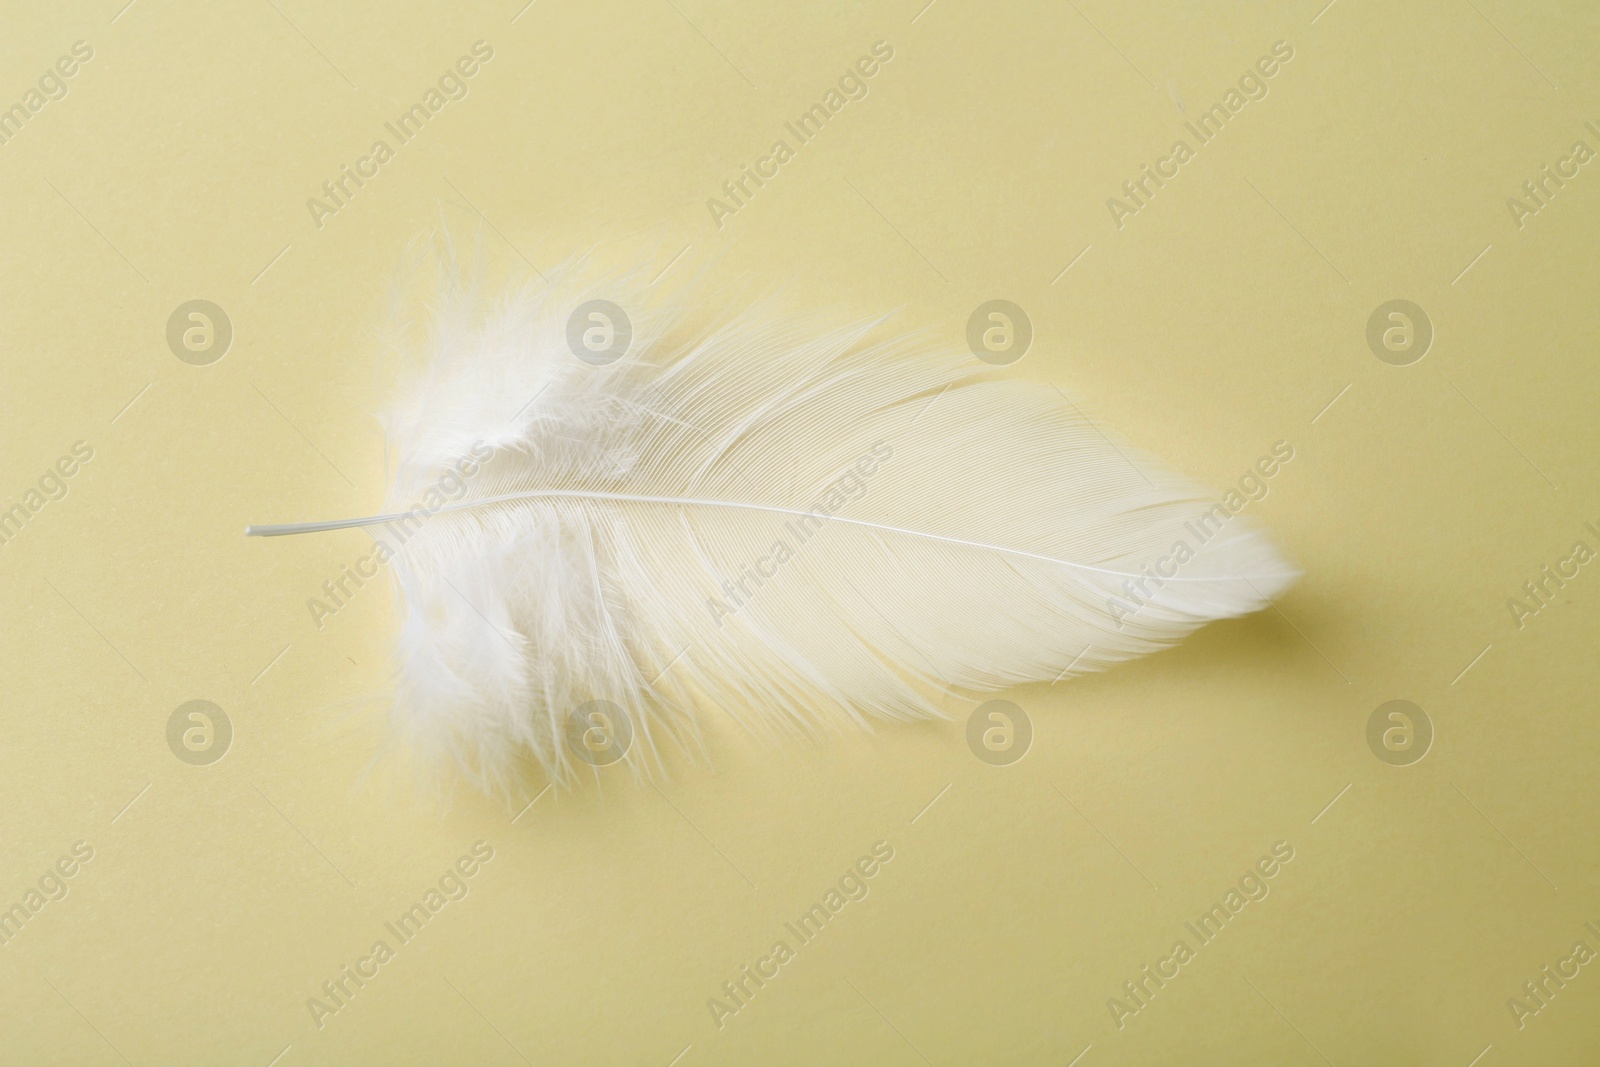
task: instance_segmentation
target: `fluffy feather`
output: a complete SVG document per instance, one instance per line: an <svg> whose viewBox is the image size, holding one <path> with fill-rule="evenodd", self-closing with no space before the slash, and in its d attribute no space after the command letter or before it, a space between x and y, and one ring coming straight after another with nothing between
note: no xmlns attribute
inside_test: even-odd
<svg viewBox="0 0 1600 1067"><path fill-rule="evenodd" d="M761 737L806 734L831 725L942 716L935 700L948 689L991 690L1093 670L1170 645L1207 621L1256 611L1291 583L1295 573L1247 519L1231 518L1202 546L1186 527L1215 503L1202 490L1109 438L1055 388L1004 378L966 354L884 334L881 321L826 327L761 306L701 333L650 309L640 290L622 284L580 291L561 285L520 288L486 315L460 290L435 315L424 372L383 419L397 461L382 517L250 530L267 534L364 525L395 551L391 569L404 606L398 641L397 724L423 754L450 757L487 786L507 786L530 755L555 780L569 780L575 766L565 724L573 708L598 698L623 707L635 730L628 760L643 765L664 740L693 743L693 708L720 707ZM567 319L576 305L596 295L614 300L634 316L634 339L625 359L599 367L576 358L567 341ZM1173 577L1133 587L1181 541L1196 550Z"/></svg>

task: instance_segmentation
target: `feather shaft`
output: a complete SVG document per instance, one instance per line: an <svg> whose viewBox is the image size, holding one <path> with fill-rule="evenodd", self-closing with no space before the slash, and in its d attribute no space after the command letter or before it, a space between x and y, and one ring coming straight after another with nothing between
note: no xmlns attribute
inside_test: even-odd
<svg viewBox="0 0 1600 1067"><path fill-rule="evenodd" d="M735 509L804 518L817 518L887 532L1024 557L1113 578L1141 578L1140 572L1103 568L1011 547L839 515L827 515L813 511L737 501L576 490L532 490L445 505L427 514L431 515L536 499L568 499L675 506ZM413 517L411 512L315 522L246 526L246 536L270 537L383 525ZM1294 578L1298 574L1293 570L1255 574L1232 574L1222 577L1176 575L1163 579L1167 582L1274 581Z"/></svg>

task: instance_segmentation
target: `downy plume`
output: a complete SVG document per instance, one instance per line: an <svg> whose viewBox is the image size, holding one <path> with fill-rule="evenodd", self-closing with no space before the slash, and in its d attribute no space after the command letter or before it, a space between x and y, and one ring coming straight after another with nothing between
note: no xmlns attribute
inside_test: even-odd
<svg viewBox="0 0 1600 1067"><path fill-rule="evenodd" d="M881 319L841 325L787 313L770 300L700 329L634 277L590 285L581 263L486 303L481 288L448 281L426 324L425 353L383 420L395 462L379 516L247 530L260 536L363 526L394 551L389 568L400 597L395 724L422 757L457 764L486 789L510 789L530 756L554 781L570 783L577 761L571 715L598 700L627 718L626 760L643 769L664 743L694 744L696 715L720 708L763 740L808 735L833 726L944 717L935 700L952 689L991 690L1091 671L1171 645L1206 622L1259 610L1297 575L1245 516L1211 527L1202 543L1186 525L1213 505L1206 492L1108 436L1053 387L1006 378L965 352L889 333ZM575 310L600 299L625 311L578 318L579 349L568 338Z"/></svg>

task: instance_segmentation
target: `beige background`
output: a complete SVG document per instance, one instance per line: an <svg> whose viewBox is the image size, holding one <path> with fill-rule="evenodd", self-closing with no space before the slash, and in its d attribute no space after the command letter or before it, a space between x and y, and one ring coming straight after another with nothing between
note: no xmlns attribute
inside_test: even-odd
<svg viewBox="0 0 1600 1067"><path fill-rule="evenodd" d="M1519 229L1505 202L1600 122L1593 54L1600 12L1581 2L993 3L753 5L708 1L407 4L104 2L7 6L0 41L0 102L9 106L79 39L95 56L0 152L0 503L9 506L80 439L95 456L1 551L0 901L14 903L78 840L95 855L0 953L0 1060L25 1064L668 1063L1569 1064L1597 1055L1600 966L1590 964L1519 1031L1506 1001L1600 922L1594 693L1600 576L1589 566L1520 630L1505 602L1600 523L1594 463L1600 170L1592 163ZM304 603L367 543L361 533L246 542L244 523L369 513L382 494L377 333L405 244L440 221L482 218L490 246L544 268L603 239L649 248L651 272L792 288L800 302L864 313L890 309L958 344L972 308L1000 296L1026 308L1038 336L1013 374L1070 387L1125 436L1221 492L1281 439L1296 452L1252 508L1307 572L1279 610L1205 630L1177 650L1089 679L1011 692L1035 727L1031 751L1008 768L975 759L960 720L766 753L713 723L714 771L678 765L658 789L606 771L599 787L507 806L463 794L443 812L380 762L390 599L373 585L318 631ZM719 230L705 202L880 39L896 53L856 101ZM1295 53L1256 100L1119 231L1104 203L1280 39ZM1296 850L1271 887L1119 1031L1106 1004L1278 840ZM896 859L721 1030L705 1003L879 839ZM495 57L347 206L317 229L304 204L480 38ZM305 1003L480 838L495 858L320 1031ZM1363 338L1372 309L1396 297L1422 305L1437 333L1426 359L1402 368L1378 361ZM1421 763L1386 766L1365 743L1368 716L1391 698L1418 703L1438 733ZM167 316L193 297L223 306L236 334L220 362L191 367L166 348ZM191 767L167 748L167 718L192 698L221 705L235 733L221 761Z"/></svg>

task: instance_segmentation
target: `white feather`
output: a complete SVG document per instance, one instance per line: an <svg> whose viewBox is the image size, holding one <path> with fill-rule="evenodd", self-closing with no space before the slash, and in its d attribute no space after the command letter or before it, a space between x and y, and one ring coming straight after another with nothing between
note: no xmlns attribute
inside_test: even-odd
<svg viewBox="0 0 1600 1067"><path fill-rule="evenodd" d="M404 607L398 642L397 725L423 755L450 757L487 786L509 786L528 756L559 782L575 769L564 725L575 707L599 698L624 708L636 735L626 758L642 767L662 742L693 743L696 709L721 708L762 738L811 733L829 725L942 716L935 700L952 689L991 690L1093 670L1167 646L1208 621L1255 611L1288 586L1296 574L1246 518L1211 519L1203 545L1193 524L1215 504L1204 491L1111 439L1054 388L1001 377L969 354L884 335L882 322L826 327L762 306L697 333L624 282L578 291L564 284L517 289L487 315L460 289L435 314L424 373L383 419L398 461L381 517L250 530L270 534L364 525L396 552L391 567ZM626 358L601 367L577 359L567 343L567 318L580 302L599 295L628 309L636 332ZM1152 582L1149 569L1183 543L1196 553L1173 576Z"/></svg>

